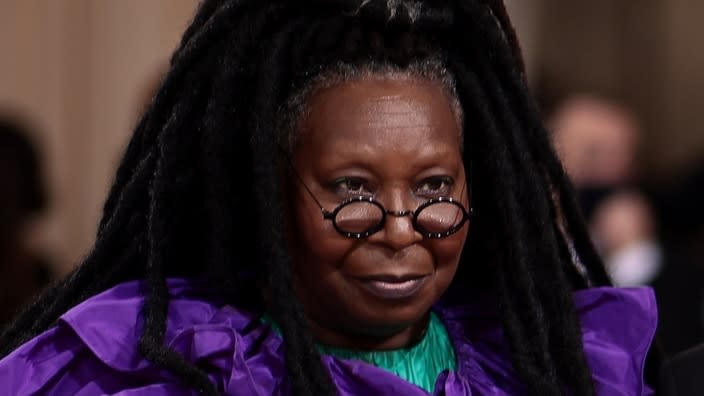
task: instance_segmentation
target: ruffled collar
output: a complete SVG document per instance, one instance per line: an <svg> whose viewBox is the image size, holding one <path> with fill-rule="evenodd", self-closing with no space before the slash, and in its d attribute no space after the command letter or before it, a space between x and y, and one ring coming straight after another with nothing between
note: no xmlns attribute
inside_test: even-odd
<svg viewBox="0 0 704 396"><path fill-rule="evenodd" d="M357 350L317 344L318 349L321 354L345 360L354 360L364 362L392 373L405 380L425 390L429 393L433 391L437 379L443 371L456 370L457 364L456 358L450 337L444 325L436 313L431 311L427 329L419 341L408 347L390 350ZM261 317L262 323L269 324L276 333L280 335L281 331L270 315L266 314Z"/></svg>
<svg viewBox="0 0 704 396"><path fill-rule="evenodd" d="M57 326L30 341L0 361L0 383L9 384L9 394L59 393L64 394L94 394L99 389L119 389L122 384L141 384L145 392L133 391L131 395L165 394L184 385L174 373L156 367L138 352L138 338L141 333L141 313L145 297L145 286L141 281L121 284L85 301L62 316ZM219 303L206 286L187 279L170 279L168 283L171 299L167 320L166 345L206 372L222 393L236 395L290 395L291 386L288 380L282 340L256 315ZM575 292L575 306L581 322L584 350L598 395L647 395L652 393L643 381L644 361L656 328L656 308L653 292L646 288L630 289L597 288ZM443 371L437 379L432 396L521 395L527 393L511 365L511 354L503 335L501 323L492 307L478 304L435 310L446 328L455 348L458 368L454 371ZM392 373L361 361L325 355L322 360L341 396L362 395L385 395L426 396L430 393Z"/></svg>

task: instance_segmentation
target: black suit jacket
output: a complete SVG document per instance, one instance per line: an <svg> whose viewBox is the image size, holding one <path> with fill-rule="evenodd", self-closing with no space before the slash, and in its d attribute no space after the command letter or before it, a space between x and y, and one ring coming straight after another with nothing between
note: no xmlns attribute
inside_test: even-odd
<svg viewBox="0 0 704 396"><path fill-rule="evenodd" d="M688 350L677 355L672 359L665 363L661 371L661 394L665 396L700 396L704 395L704 343L694 348Z"/></svg>

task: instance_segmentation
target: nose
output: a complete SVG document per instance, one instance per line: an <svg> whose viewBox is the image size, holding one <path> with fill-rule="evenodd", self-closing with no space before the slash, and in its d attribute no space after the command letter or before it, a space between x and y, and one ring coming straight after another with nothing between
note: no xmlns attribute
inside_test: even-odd
<svg viewBox="0 0 704 396"><path fill-rule="evenodd" d="M419 232L414 229L412 221L413 212L408 205L413 205L412 200L404 200L399 194L395 194L394 200L387 200L387 202L392 201L392 205L386 208L386 217L384 226L380 231L370 236L370 241L384 244L394 250L399 250L421 241L423 237Z"/></svg>

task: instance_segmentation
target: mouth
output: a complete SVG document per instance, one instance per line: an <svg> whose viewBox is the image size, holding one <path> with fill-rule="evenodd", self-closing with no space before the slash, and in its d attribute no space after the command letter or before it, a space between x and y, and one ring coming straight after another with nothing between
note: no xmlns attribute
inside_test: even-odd
<svg viewBox="0 0 704 396"><path fill-rule="evenodd" d="M411 297L418 293L429 279L431 275L409 275L405 276L383 275L355 278L365 290L378 297L385 299L401 299Z"/></svg>

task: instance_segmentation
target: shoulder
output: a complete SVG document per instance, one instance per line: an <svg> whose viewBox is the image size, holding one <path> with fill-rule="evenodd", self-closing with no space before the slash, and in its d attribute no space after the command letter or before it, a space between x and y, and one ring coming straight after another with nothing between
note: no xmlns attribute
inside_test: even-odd
<svg viewBox="0 0 704 396"><path fill-rule="evenodd" d="M191 394L172 373L158 368L142 357L138 349L138 340L143 331L141 314L146 288L142 282L128 282L110 289L85 301L64 314L53 328L31 340L0 361L0 383L6 394L62 393L111 394ZM253 315L223 304L195 281L171 278L168 283L171 296L165 340L166 345L180 353L191 363L205 368L210 377L224 391L235 385L245 390L253 383L251 371L257 372L249 357L269 355L272 366L278 361L280 343L266 326L257 325L259 320Z"/></svg>
<svg viewBox="0 0 704 396"><path fill-rule="evenodd" d="M583 347L594 380L597 395L645 395L651 392L644 382L643 373L646 356L654 337L657 324L657 312L653 291L648 288L634 288L630 289L604 287L582 290L574 293L574 304L581 324ZM500 383L503 388L509 387L513 394L523 393L512 364L511 353L504 336L495 301L489 297L470 305L438 310L456 345L460 367L465 376L471 376L475 387L482 385L488 390Z"/></svg>
<svg viewBox="0 0 704 396"><path fill-rule="evenodd" d="M575 303L582 327L584 350L595 381L597 394L611 395L632 394L643 395L652 393L644 382L645 360L654 338L657 325L657 308L654 294L651 288L619 288L603 287L583 290L575 293Z"/></svg>

